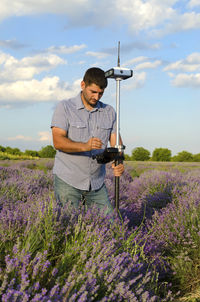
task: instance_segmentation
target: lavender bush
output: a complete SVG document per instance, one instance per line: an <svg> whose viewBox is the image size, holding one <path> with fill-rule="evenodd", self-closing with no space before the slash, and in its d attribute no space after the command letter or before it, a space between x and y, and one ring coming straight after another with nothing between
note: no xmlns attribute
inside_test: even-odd
<svg viewBox="0 0 200 302"><path fill-rule="evenodd" d="M197 260L199 252L199 218L200 184L199 169L182 175L180 172L152 171L145 172L139 177L132 179L128 169L120 179L120 213L115 213L114 223L96 208L75 210L69 205L61 209L54 199L51 169L52 162L43 163L43 169L37 170L34 164L26 161L7 167L0 167L0 294L2 302L9 301L174 301L178 296L177 291L181 291L179 299L190 297L192 289L197 294L195 284L199 273ZM114 204L114 188L111 170L108 164L106 182L111 200ZM192 285L188 292L184 285L189 281ZM184 264L187 258L187 270ZM170 286L169 277L173 281ZM186 270L190 273L186 277ZM195 268L195 274L191 273Z"/></svg>
<svg viewBox="0 0 200 302"><path fill-rule="evenodd" d="M174 290L181 290L182 293L187 293L188 298L184 298L179 301L199 301L200 296L198 292L200 271L199 266L200 242L200 171L196 171L188 173L182 176L182 185L179 184L174 186L172 194L173 196L172 202L165 208L160 211L155 213L151 220L147 221L145 232L149 235L145 246L152 245L158 249L162 252L164 258L170 266L171 270L170 277L173 283ZM142 238L145 233L141 233Z"/></svg>

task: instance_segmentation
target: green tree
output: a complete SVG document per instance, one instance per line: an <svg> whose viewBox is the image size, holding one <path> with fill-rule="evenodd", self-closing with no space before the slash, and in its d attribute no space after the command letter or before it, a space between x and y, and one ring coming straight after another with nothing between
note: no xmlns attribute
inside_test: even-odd
<svg viewBox="0 0 200 302"><path fill-rule="evenodd" d="M155 161L170 161L171 159L171 151L169 149L165 148L156 148L153 152L152 156L152 160Z"/></svg>
<svg viewBox="0 0 200 302"><path fill-rule="evenodd" d="M5 149L5 153L6 152L13 155L20 155L23 153L19 150L21 149L16 148L6 147Z"/></svg>
<svg viewBox="0 0 200 302"><path fill-rule="evenodd" d="M5 152L6 148L0 145L0 150L1 152Z"/></svg>
<svg viewBox="0 0 200 302"><path fill-rule="evenodd" d="M131 156L127 154L124 154L125 161L131 161Z"/></svg>
<svg viewBox="0 0 200 302"><path fill-rule="evenodd" d="M146 161L150 159L150 152L142 147L139 147L135 148L132 152L132 160L139 161Z"/></svg>
<svg viewBox="0 0 200 302"><path fill-rule="evenodd" d="M200 162L200 153L193 155L193 161L196 162Z"/></svg>
<svg viewBox="0 0 200 302"><path fill-rule="evenodd" d="M52 145L47 145L47 146L42 148L39 152L39 156L43 158L54 158L56 153L56 151Z"/></svg>
<svg viewBox="0 0 200 302"><path fill-rule="evenodd" d="M39 152L38 151L30 150L25 150L24 154L25 152L25 156L26 155L34 157L39 157Z"/></svg>
<svg viewBox="0 0 200 302"><path fill-rule="evenodd" d="M176 156L173 157L173 161L184 162L190 162L194 161L194 155L193 157L192 153L185 151L181 151L183 152L179 152Z"/></svg>

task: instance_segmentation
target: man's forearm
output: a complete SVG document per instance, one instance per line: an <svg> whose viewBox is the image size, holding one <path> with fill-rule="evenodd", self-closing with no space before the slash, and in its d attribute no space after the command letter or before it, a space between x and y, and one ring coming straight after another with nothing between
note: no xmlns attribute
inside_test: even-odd
<svg viewBox="0 0 200 302"><path fill-rule="evenodd" d="M87 151L87 144L82 142L75 142L70 139L66 137L60 137L55 139L54 140L54 145L55 149L68 153L78 152L82 152Z"/></svg>
<svg viewBox="0 0 200 302"><path fill-rule="evenodd" d="M53 135L53 141L55 149L68 153L79 152L83 152L90 151L96 149L101 149L102 147L102 142L99 138L95 137L91 137L87 142L75 142L63 135Z"/></svg>

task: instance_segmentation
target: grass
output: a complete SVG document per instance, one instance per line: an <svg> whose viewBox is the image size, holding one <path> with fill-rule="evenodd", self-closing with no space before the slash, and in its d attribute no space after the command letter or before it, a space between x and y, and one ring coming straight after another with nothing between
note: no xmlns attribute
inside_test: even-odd
<svg viewBox="0 0 200 302"><path fill-rule="evenodd" d="M200 162L163 162L143 161L125 161L125 166L129 167L131 171L130 172L132 176L133 177L137 177L139 176L146 171L153 170L172 171L179 171L183 173L192 169L199 169L200 167Z"/></svg>
<svg viewBox="0 0 200 302"><path fill-rule="evenodd" d="M46 173L47 171L52 169L54 161L54 159L50 158L26 158L25 160L21 158L17 158L15 159L9 158L11 159L3 159L5 160L0 159L0 166L5 167L9 167L15 165L21 164L21 166L32 170L41 170L45 172Z"/></svg>

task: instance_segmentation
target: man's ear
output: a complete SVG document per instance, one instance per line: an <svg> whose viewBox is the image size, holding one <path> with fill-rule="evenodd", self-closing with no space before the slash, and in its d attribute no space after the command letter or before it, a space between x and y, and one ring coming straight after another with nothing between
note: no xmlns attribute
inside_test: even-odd
<svg viewBox="0 0 200 302"><path fill-rule="evenodd" d="M85 85L86 86L84 81L81 81L81 89L84 90L85 89Z"/></svg>

